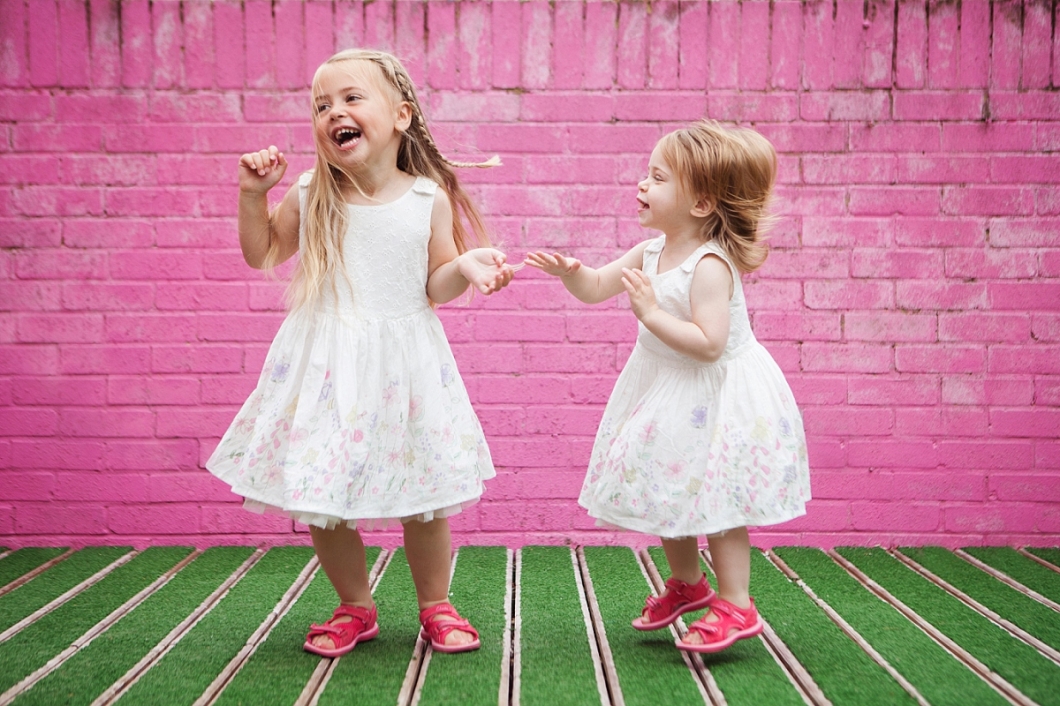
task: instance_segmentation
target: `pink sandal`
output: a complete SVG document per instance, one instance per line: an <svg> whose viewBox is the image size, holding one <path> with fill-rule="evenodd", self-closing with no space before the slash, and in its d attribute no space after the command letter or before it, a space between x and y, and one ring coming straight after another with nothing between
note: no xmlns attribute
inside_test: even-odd
<svg viewBox="0 0 1060 706"><path fill-rule="evenodd" d="M322 625L312 624L303 647L305 651L325 657L338 657L346 654L353 650L359 642L371 640L379 634L379 627L377 623L377 612L375 607L367 608L340 604L335 610L332 617ZM312 639L322 635L329 636L334 646L330 649L312 644ZM351 618L349 621L336 623L335 619L344 616Z"/></svg>
<svg viewBox="0 0 1060 706"><path fill-rule="evenodd" d="M480 647L479 634L466 619L462 618L450 603L445 602L420 610L419 617L422 627L420 636L424 639L429 639L432 648L436 651L446 653L456 653L475 650ZM470 633L474 636L474 640L467 644L446 645L444 640L453 630L457 630ZM452 620L433 620L436 615L446 615Z"/></svg>
<svg viewBox="0 0 1060 706"><path fill-rule="evenodd" d="M665 583L667 590L662 596L649 596L646 600L645 610L648 616L642 615L632 621L632 625L636 630L648 631L663 628L671 624L682 614L706 607L715 595L704 574L697 583L691 584L672 578Z"/></svg>
<svg viewBox="0 0 1060 706"><path fill-rule="evenodd" d="M715 597L710 604L710 609L719 619L714 622L706 622L705 617L689 625L689 633L697 632L703 640L703 644L690 644L680 640L675 643L680 650L701 653L711 653L721 651L729 647L737 641L758 635L764 630L764 624L758 614L752 597L750 607L743 609L719 597Z"/></svg>

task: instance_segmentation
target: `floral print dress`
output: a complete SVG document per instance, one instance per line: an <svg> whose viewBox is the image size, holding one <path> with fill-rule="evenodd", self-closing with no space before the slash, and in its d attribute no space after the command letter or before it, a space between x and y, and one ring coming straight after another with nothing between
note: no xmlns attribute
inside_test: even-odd
<svg viewBox="0 0 1060 706"><path fill-rule="evenodd" d="M315 311L295 310L283 322L272 344L256 386L206 465L244 499L247 509L280 511L303 523L328 528L344 523L351 527L372 528L412 519L426 521L453 514L476 501L484 490L483 481L495 475L488 448L439 320L428 301L426 290L430 220L437 183L419 176L410 190L394 202L368 206L350 205L350 222L343 249L347 277L336 283ZM304 224L305 193L312 173L299 177Z"/></svg>
<svg viewBox="0 0 1060 706"><path fill-rule="evenodd" d="M665 241L664 235L646 246L642 270L649 276L660 308L680 319L691 321L690 289L696 265L705 255L718 255L732 270L734 285L729 307L730 331L726 348L718 362L704 364L669 348L641 324L636 345L615 386L601 421L579 502L601 524L672 538L713 534L739 527L781 523L802 515L810 495L809 470L801 415L780 368L752 334L739 274L728 256L712 241L701 246L680 265L659 275L658 263Z"/></svg>

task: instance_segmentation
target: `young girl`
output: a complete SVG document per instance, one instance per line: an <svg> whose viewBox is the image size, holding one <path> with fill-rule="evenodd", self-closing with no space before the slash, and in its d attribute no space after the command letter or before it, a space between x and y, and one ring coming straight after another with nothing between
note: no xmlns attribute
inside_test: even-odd
<svg viewBox="0 0 1060 706"><path fill-rule="evenodd" d="M441 155L428 129L409 76L395 57L381 52L353 50L337 53L318 69L312 83L313 134L316 147L315 169L302 175L274 211L268 211L266 193L281 180L288 162L275 146L240 157L238 225L242 253L252 268L270 267L300 253L291 293L292 309L271 346L257 386L206 464L255 510L276 509L309 526L318 559L340 598L340 605L324 624L312 626L303 648L320 656L337 657L379 634L358 522L369 528L399 519L418 599L423 634L439 652L461 652L479 647L478 633L447 603L451 549L448 517L478 500L485 480L495 475L487 445L432 304L451 301L472 286L486 295L508 284L513 272L502 253L487 247L469 250L465 219L479 242L488 243L480 216L449 166L493 166L453 163Z"/></svg>
<svg viewBox="0 0 1060 706"><path fill-rule="evenodd" d="M637 343L617 382L602 419L579 501L601 523L660 536L672 573L663 596L648 598L642 615L632 622L637 630L663 629L687 611L709 606L709 613L694 623L677 647L694 652L717 652L764 629L749 593L750 547L747 526L779 523L802 515L809 496L809 478L801 416L780 369L752 334L739 275L760 267L767 254L760 235L776 173L776 155L770 143L752 130L724 128L709 121L663 136L650 156L647 177L638 184L637 206L640 225L662 231L662 237L639 244L616 261L595 270L561 254L531 253L525 262L559 278L573 295L587 303L598 303L625 291L640 323ZM699 562L697 535L707 535L719 592L710 589Z"/></svg>

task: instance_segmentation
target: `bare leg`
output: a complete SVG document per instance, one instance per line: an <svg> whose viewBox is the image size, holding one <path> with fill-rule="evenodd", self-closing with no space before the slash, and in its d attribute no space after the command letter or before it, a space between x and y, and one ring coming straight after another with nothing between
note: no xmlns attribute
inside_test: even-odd
<svg viewBox="0 0 1060 706"><path fill-rule="evenodd" d="M750 607L749 592L750 568L750 546L749 537L746 527L729 530L722 534L708 537L708 541L714 570L718 585L717 590L719 597L741 608ZM685 636L685 643L698 644L704 642L698 633L690 632ZM711 611L703 618L707 622L715 622L718 618Z"/></svg>
<svg viewBox="0 0 1060 706"><path fill-rule="evenodd" d="M448 520L443 517L427 522L410 521L404 524L404 541L406 554L413 580L416 588L418 604L421 610L448 601L449 579L451 564L451 536ZM445 644L449 645L470 644L475 638L469 633L455 629L446 636ZM446 616L436 616L434 620L453 620Z"/></svg>
<svg viewBox="0 0 1060 706"><path fill-rule="evenodd" d="M671 571L672 577L681 581L692 584L697 583L703 574L700 561L697 537L690 538L674 539L662 538L662 543Z"/></svg>
<svg viewBox="0 0 1060 706"><path fill-rule="evenodd" d="M340 525L330 530L310 526L310 532L317 558L337 593L342 604L370 608L374 605L368 579L364 545L358 531L349 529L346 525ZM313 638L312 644L329 649L337 646L329 636L324 635ZM352 620L347 616L341 616L332 622L339 624Z"/></svg>

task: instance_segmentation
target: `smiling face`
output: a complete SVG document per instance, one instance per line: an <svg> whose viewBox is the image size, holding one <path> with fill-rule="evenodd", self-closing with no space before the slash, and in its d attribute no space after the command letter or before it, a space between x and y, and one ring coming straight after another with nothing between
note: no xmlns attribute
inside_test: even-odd
<svg viewBox="0 0 1060 706"><path fill-rule="evenodd" d="M368 60L347 60L326 64L318 71L313 84L314 130L317 145L329 163L356 172L369 168L394 166L403 131L408 127L411 115L410 106L398 97L396 90L387 84L380 68Z"/></svg>
<svg viewBox="0 0 1060 706"><path fill-rule="evenodd" d="M649 158L648 174L638 185L637 201L638 205L638 218L642 226L670 233L695 221L697 217L692 213L696 206L696 200L684 189L678 176L671 166L663 159L661 147L657 145Z"/></svg>

